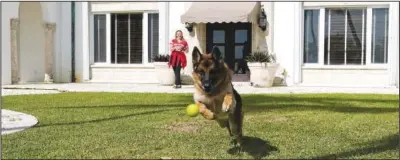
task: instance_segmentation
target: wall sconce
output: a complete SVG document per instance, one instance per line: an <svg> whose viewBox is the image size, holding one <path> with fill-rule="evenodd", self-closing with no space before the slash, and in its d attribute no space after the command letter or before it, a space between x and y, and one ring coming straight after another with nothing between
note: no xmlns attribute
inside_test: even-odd
<svg viewBox="0 0 400 160"><path fill-rule="evenodd" d="M194 31L193 30L193 23L185 23L185 28L190 32Z"/></svg>
<svg viewBox="0 0 400 160"><path fill-rule="evenodd" d="M258 20L258 24L262 31L265 31L267 26L267 17L265 12L263 6L260 7L262 7L260 12L259 15Z"/></svg>

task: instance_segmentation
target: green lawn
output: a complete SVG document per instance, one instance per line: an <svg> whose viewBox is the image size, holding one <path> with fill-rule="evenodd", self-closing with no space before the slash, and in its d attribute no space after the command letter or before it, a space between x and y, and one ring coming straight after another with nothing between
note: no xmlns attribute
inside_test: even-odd
<svg viewBox="0 0 400 160"><path fill-rule="evenodd" d="M146 94L124 93L61 93L63 94L45 95L3 96L2 108L28 113L37 117L40 123L35 127L24 131L2 136L2 158L91 158L104 159L147 158L156 159L161 157L182 158L227 158L231 159L240 158L342 158L398 158L399 154L398 141L398 112L399 100L398 95L356 94L285 94L243 95L245 115L244 127L245 141L245 154L235 154L229 143L228 131L219 127L215 122L205 120L200 116L193 118L186 116L184 112L187 104L192 103L192 94Z"/></svg>

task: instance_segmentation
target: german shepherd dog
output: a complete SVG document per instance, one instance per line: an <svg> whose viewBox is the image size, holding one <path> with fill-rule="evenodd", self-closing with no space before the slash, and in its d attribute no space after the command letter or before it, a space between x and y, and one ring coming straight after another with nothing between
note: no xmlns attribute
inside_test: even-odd
<svg viewBox="0 0 400 160"><path fill-rule="evenodd" d="M217 46L214 46L211 53L205 54L200 53L199 49L195 47L192 53L193 63L193 71L192 76L194 83L195 90L194 95L194 101L199 107L200 114L207 120L214 120L223 128L227 128L230 136L232 138L231 143L236 147L238 144L240 149L242 148L242 126L243 122L242 101L241 97L238 92L234 88L232 82L232 73L227 64L221 58L221 53Z"/></svg>

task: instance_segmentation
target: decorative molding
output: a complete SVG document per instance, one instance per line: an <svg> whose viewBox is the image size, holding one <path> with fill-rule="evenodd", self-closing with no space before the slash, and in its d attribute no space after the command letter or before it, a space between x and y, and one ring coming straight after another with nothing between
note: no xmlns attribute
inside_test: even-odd
<svg viewBox="0 0 400 160"><path fill-rule="evenodd" d="M56 24L54 23L49 23L45 22L44 24L43 22L43 25L46 30L44 31L55 31Z"/></svg>
<svg viewBox="0 0 400 160"><path fill-rule="evenodd" d="M18 42L19 34L19 19L17 18L14 18L10 19L10 27L11 51L11 77L12 83L18 83L20 79L19 66L19 46Z"/></svg>
<svg viewBox="0 0 400 160"><path fill-rule="evenodd" d="M14 26L19 26L19 19L17 18L13 18L11 19L10 20L11 25L13 28L11 29L14 29L13 25Z"/></svg>
<svg viewBox="0 0 400 160"><path fill-rule="evenodd" d="M54 47L54 35L56 28L56 24L54 23L43 23L45 35L45 72L44 83L52 83L53 81L53 65Z"/></svg>

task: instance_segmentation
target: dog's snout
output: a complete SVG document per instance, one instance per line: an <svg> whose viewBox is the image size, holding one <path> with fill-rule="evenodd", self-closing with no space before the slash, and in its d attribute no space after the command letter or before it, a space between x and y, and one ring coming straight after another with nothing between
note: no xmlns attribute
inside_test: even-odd
<svg viewBox="0 0 400 160"><path fill-rule="evenodd" d="M205 92L211 92L211 88L212 88L211 82L209 74L209 72L205 72L203 76L202 77L202 81L201 79L202 83L202 86Z"/></svg>
<svg viewBox="0 0 400 160"><path fill-rule="evenodd" d="M208 93L209 92L211 91L211 87L204 87L204 91Z"/></svg>
<svg viewBox="0 0 400 160"><path fill-rule="evenodd" d="M202 83L203 88L206 92L210 92L211 90L211 82L208 80L203 81L203 85Z"/></svg>

